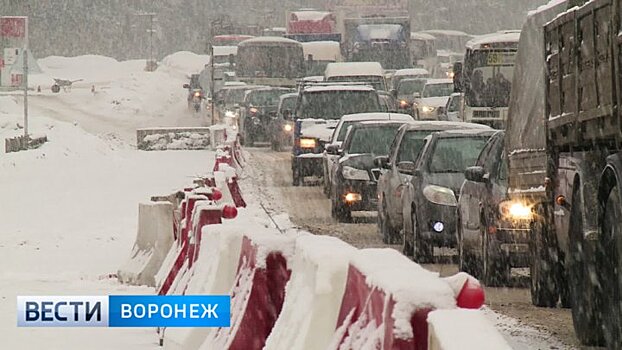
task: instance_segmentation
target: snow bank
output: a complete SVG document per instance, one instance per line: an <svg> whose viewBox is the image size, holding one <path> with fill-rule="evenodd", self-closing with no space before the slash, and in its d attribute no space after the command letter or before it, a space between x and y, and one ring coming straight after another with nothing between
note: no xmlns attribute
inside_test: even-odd
<svg viewBox="0 0 622 350"><path fill-rule="evenodd" d="M286 288L286 296L282 311L266 343L265 349L326 349L334 332L341 301L344 292L349 260L357 249L334 237L307 235L297 238L291 278Z"/></svg>
<svg viewBox="0 0 622 350"><path fill-rule="evenodd" d="M453 309L455 310L437 310L433 311L428 315L429 333L429 343L428 350L460 350L467 349L490 350L508 350L512 349L503 337L481 311L477 310Z"/></svg>

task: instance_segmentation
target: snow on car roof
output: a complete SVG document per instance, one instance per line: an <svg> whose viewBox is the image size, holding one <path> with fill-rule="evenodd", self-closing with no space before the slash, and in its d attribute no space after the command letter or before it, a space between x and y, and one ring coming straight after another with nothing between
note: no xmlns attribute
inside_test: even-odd
<svg viewBox="0 0 622 350"><path fill-rule="evenodd" d="M285 99L289 98L296 97L299 95L298 92L294 92L292 93L287 93L280 96L280 99Z"/></svg>
<svg viewBox="0 0 622 350"><path fill-rule="evenodd" d="M550 0L549 3L540 6L536 9L528 12L528 16L531 16L537 13L542 12L563 3L567 2L569 0Z"/></svg>
<svg viewBox="0 0 622 350"><path fill-rule="evenodd" d="M313 93L317 92L336 91L376 91L372 86L364 85L349 85L345 84L343 85L334 85L310 86L305 88L304 91Z"/></svg>
<svg viewBox="0 0 622 350"><path fill-rule="evenodd" d="M426 85L440 84L444 84L453 83L453 80L451 79L427 79Z"/></svg>
<svg viewBox="0 0 622 350"><path fill-rule="evenodd" d="M466 47L469 49L475 49L480 48L483 44L501 43L506 42L511 43L515 42L518 43L520 36L520 31L508 30L509 31L504 31L482 35L475 38L467 42Z"/></svg>
<svg viewBox="0 0 622 350"><path fill-rule="evenodd" d="M436 38L432 35L427 33L419 32L411 32L411 39L418 40L435 40Z"/></svg>
<svg viewBox="0 0 622 350"><path fill-rule="evenodd" d="M489 126L481 124L461 122L437 121L414 121L407 126L408 130L445 130L460 129L458 130L468 129L493 130Z"/></svg>
<svg viewBox="0 0 622 350"><path fill-rule="evenodd" d="M325 70L325 77L344 76L384 76L384 72L382 67L380 63L376 62L341 62L337 63L329 63Z"/></svg>
<svg viewBox="0 0 622 350"><path fill-rule="evenodd" d="M435 133L441 138L446 138L466 136L491 136L499 131L492 129L487 130L477 129L453 129L451 130L446 130Z"/></svg>
<svg viewBox="0 0 622 350"><path fill-rule="evenodd" d="M323 11L305 10L303 11L295 11L291 13L295 15L299 21L319 21L323 20L326 16L332 14L329 12Z"/></svg>
<svg viewBox="0 0 622 350"><path fill-rule="evenodd" d="M344 115L341 119L341 121L354 121L377 120L388 120L409 121L413 120L412 116L407 114L395 113L391 113L376 112L372 113L360 113Z"/></svg>
<svg viewBox="0 0 622 350"><path fill-rule="evenodd" d="M213 46L214 54L214 56L227 56L231 54L236 55L237 55L238 46Z"/></svg>
<svg viewBox="0 0 622 350"><path fill-rule="evenodd" d="M420 32L422 33L434 35L435 34L449 36L462 36L471 37L472 35L466 33L461 31L451 30L425 30Z"/></svg>
<svg viewBox="0 0 622 350"><path fill-rule="evenodd" d="M262 37L257 37L245 40L239 43L237 47L252 46L258 44L281 44L302 45L297 41L283 37L271 36L260 36Z"/></svg>
<svg viewBox="0 0 622 350"><path fill-rule="evenodd" d="M313 55L314 60L334 61L338 61L340 57L341 53L340 44L335 41L316 41L314 42L310 42L302 43L305 58L309 55Z"/></svg>
<svg viewBox="0 0 622 350"><path fill-rule="evenodd" d="M412 120L412 119L408 120L369 120L361 121L351 126L358 128L365 126L381 125L388 124L386 125L393 124L400 124L400 125Z"/></svg>
<svg viewBox="0 0 622 350"><path fill-rule="evenodd" d="M401 76L420 75L426 75L430 73L425 69L421 68L411 68L409 69L403 69L397 70L394 74L394 76Z"/></svg>

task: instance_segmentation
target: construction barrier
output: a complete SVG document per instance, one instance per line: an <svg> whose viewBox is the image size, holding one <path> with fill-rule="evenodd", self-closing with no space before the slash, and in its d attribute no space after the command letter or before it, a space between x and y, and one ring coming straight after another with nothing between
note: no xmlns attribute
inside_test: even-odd
<svg viewBox="0 0 622 350"><path fill-rule="evenodd" d="M173 204L168 202L139 203L139 209L138 230L135 242L129 259L119 270L117 275L120 282L135 285L146 285L155 287L155 277L173 243L173 229L174 225L173 214Z"/></svg>
<svg viewBox="0 0 622 350"><path fill-rule="evenodd" d="M433 311L429 314L427 319L429 330L429 335L428 350L461 350L466 349L489 350L511 350L512 348L503 337L487 319L481 311L477 310L454 309L452 310L439 310Z"/></svg>

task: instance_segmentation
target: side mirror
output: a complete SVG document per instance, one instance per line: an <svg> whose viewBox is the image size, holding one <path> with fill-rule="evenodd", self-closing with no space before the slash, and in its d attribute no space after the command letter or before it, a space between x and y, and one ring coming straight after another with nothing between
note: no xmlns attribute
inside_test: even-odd
<svg viewBox="0 0 622 350"><path fill-rule="evenodd" d="M484 168L480 166L473 166L468 168L467 168L465 172L465 176L466 180L475 182L482 183L486 182L486 174Z"/></svg>
<svg viewBox="0 0 622 350"><path fill-rule="evenodd" d="M381 156L374 158L374 164L377 168L384 169L388 169L389 167L388 158L389 160L388 156Z"/></svg>
<svg viewBox="0 0 622 350"><path fill-rule="evenodd" d="M184 85L183 83L183 88L188 89L190 88L190 85L186 83Z"/></svg>
<svg viewBox="0 0 622 350"><path fill-rule="evenodd" d="M415 166L414 162L407 161L403 161L398 163L397 166L398 171L401 173L409 175L414 175L415 173Z"/></svg>
<svg viewBox="0 0 622 350"><path fill-rule="evenodd" d="M413 94L413 98L418 99L422 98L421 97L421 93L419 92L414 92Z"/></svg>
<svg viewBox="0 0 622 350"><path fill-rule="evenodd" d="M326 150L327 154L332 155L340 155L341 153L341 152L338 145L333 144L326 146Z"/></svg>

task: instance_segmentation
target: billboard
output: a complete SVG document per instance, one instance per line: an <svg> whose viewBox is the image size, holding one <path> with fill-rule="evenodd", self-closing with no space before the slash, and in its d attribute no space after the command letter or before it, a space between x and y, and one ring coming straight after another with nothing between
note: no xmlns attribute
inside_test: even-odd
<svg viewBox="0 0 622 350"><path fill-rule="evenodd" d="M27 36L27 17L21 16L2 16L0 19L0 37L9 38L18 38L25 39Z"/></svg>

